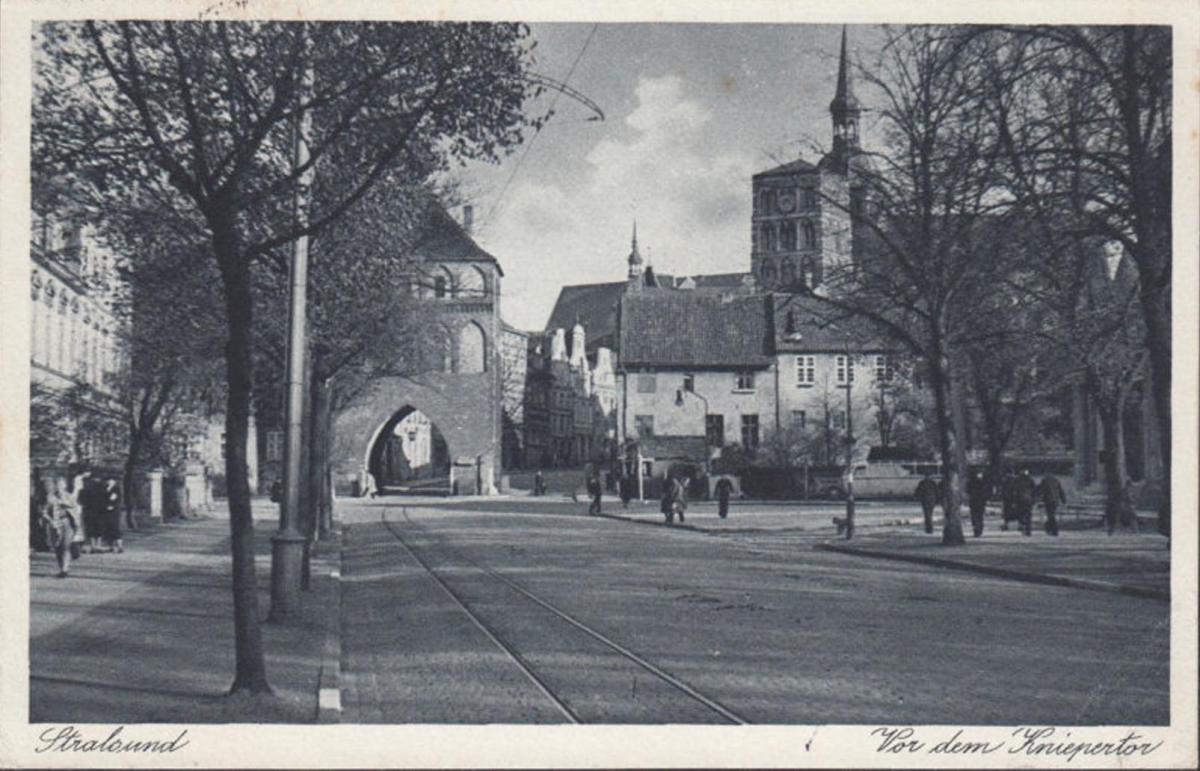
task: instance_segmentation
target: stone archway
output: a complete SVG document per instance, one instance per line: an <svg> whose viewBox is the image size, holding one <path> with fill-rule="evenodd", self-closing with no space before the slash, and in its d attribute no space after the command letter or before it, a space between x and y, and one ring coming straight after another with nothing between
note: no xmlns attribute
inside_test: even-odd
<svg viewBox="0 0 1200 771"><path fill-rule="evenodd" d="M372 452L377 449L381 437L412 411L420 411L438 428L444 440L450 464L449 486L460 494L494 492L500 442L499 411L497 407L495 373L491 370L479 373L434 372L412 377L386 377L375 380L349 404L337 413L334 420L334 449L331 461L338 495L358 495L373 461Z"/></svg>

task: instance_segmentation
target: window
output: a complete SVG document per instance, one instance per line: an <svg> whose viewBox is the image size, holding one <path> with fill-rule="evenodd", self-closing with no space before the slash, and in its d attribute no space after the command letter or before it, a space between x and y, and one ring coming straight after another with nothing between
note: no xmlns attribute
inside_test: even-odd
<svg viewBox="0 0 1200 771"><path fill-rule="evenodd" d="M891 357L884 355L877 355L875 358L875 378L878 383L889 383L893 381L894 377L894 369L892 364Z"/></svg>
<svg viewBox="0 0 1200 771"><path fill-rule="evenodd" d="M785 335L790 336L796 334L796 330L795 315L793 311L789 310L785 317L784 329Z"/></svg>
<svg viewBox="0 0 1200 771"><path fill-rule="evenodd" d="M273 462L281 461L283 457L284 435L283 431L273 430L267 432L266 439L266 461Z"/></svg>
<svg viewBox="0 0 1200 771"><path fill-rule="evenodd" d="M221 437L220 454L222 460L226 459L227 453L227 434L222 432Z"/></svg>
<svg viewBox="0 0 1200 771"><path fill-rule="evenodd" d="M752 371L742 371L735 374L735 391L752 391L755 389L754 374Z"/></svg>
<svg viewBox="0 0 1200 771"><path fill-rule="evenodd" d="M748 451L754 451L757 447L759 443L759 420L757 414L741 415L741 424L742 446Z"/></svg>
<svg viewBox="0 0 1200 771"><path fill-rule="evenodd" d="M802 225L802 232L803 246L806 248L813 248L816 244L815 226L811 222L805 221Z"/></svg>
<svg viewBox="0 0 1200 771"><path fill-rule="evenodd" d="M656 376L653 374L642 374L637 377L637 393L656 393Z"/></svg>
<svg viewBox="0 0 1200 771"><path fill-rule="evenodd" d="M803 204L806 209L814 209L817 207L818 199L816 189L808 188L803 191Z"/></svg>
<svg viewBox="0 0 1200 771"><path fill-rule="evenodd" d="M767 258L763 263L761 269L761 277L765 283L772 283L776 280L777 274L774 262Z"/></svg>
<svg viewBox="0 0 1200 771"><path fill-rule="evenodd" d="M842 430L846 428L847 421L846 420L846 414L844 410L837 410L832 413L834 429Z"/></svg>
<svg viewBox="0 0 1200 771"><path fill-rule="evenodd" d="M836 357L836 382L840 385L854 384L854 365L852 356L840 355Z"/></svg>
<svg viewBox="0 0 1200 771"><path fill-rule="evenodd" d="M695 378L693 374L685 374L683 377L683 390L687 392L695 392Z"/></svg>
<svg viewBox="0 0 1200 771"><path fill-rule="evenodd" d="M487 371L487 355L485 334L480 326L472 321L462 326L458 334L458 372L470 374L483 372Z"/></svg>
<svg viewBox="0 0 1200 771"><path fill-rule="evenodd" d="M641 437L650 437L654 435L654 415L634 415L634 427L637 434Z"/></svg>
<svg viewBox="0 0 1200 771"><path fill-rule="evenodd" d="M815 356L801 355L796 357L796 384L799 386L812 386L815 381Z"/></svg>
<svg viewBox="0 0 1200 771"><path fill-rule="evenodd" d="M434 293L436 298L443 298L447 296L447 280L445 276L439 275L435 277L434 284Z"/></svg>
<svg viewBox="0 0 1200 771"><path fill-rule="evenodd" d="M768 190L764 194L763 208L767 214L773 214L776 210L776 192L772 190Z"/></svg>
<svg viewBox="0 0 1200 771"><path fill-rule="evenodd" d="M794 265L791 259L785 258L781 261L780 274L781 281L785 286L789 286L794 283L796 278Z"/></svg>
<svg viewBox="0 0 1200 771"><path fill-rule="evenodd" d="M708 414L706 417L706 439L708 446L719 447L724 447L724 422L723 415L719 414Z"/></svg>
<svg viewBox="0 0 1200 771"><path fill-rule="evenodd" d="M803 431L807 426L806 414L806 410L793 410L791 414L792 418L792 429Z"/></svg>
<svg viewBox="0 0 1200 771"><path fill-rule="evenodd" d="M776 233L772 223L763 223L761 231L761 240L762 250L768 252L772 252L776 251Z"/></svg>
<svg viewBox="0 0 1200 771"><path fill-rule="evenodd" d="M643 460L642 465L642 476L648 478L653 477L653 459L649 460Z"/></svg>
<svg viewBox="0 0 1200 771"><path fill-rule="evenodd" d="M782 250L787 251L795 250L796 246L796 223L793 221L786 221L780 227L780 246Z"/></svg>

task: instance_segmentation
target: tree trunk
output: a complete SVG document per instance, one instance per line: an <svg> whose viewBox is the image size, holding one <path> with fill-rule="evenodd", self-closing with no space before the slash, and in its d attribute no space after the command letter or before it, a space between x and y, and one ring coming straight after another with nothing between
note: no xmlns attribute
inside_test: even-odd
<svg viewBox="0 0 1200 771"><path fill-rule="evenodd" d="M943 506L944 510L943 545L952 546L965 545L965 538L958 508L959 498L956 492L960 486L959 451L954 408L950 401L957 396L952 394L951 369L948 356L939 347L935 347L935 353L930 362L930 374L935 400L936 423L941 461L945 472L943 483Z"/></svg>
<svg viewBox="0 0 1200 771"><path fill-rule="evenodd" d="M1119 435L1121 430L1119 413L1109 405L1100 404L1098 409L1104 443L1103 465L1106 499L1106 518L1110 533L1124 518L1124 481L1121 475L1119 465L1119 450L1120 440Z"/></svg>
<svg viewBox="0 0 1200 771"><path fill-rule="evenodd" d="M247 443L253 378L252 363L252 300L250 270L240 254L234 223L230 214L226 221L213 223L214 249L220 265L224 291L228 332L225 353L227 372L226 435L226 472L231 540L236 664L235 678L229 692L271 693L266 674L255 570L254 527L251 514L247 458Z"/></svg>
<svg viewBox="0 0 1200 771"><path fill-rule="evenodd" d="M313 402L313 463L312 474L314 486L313 497L315 504L314 517L317 537L326 538L331 530L332 513L330 457L332 444L332 410L331 385L328 380L318 380L314 383Z"/></svg>
<svg viewBox="0 0 1200 771"><path fill-rule="evenodd" d="M1141 305L1147 329L1147 343L1150 359L1152 395L1155 411L1162 462L1162 498L1158 513L1158 529L1163 535L1170 536L1171 528L1171 367L1172 360L1171 343L1171 315L1162 292L1144 292Z"/></svg>
<svg viewBox="0 0 1200 771"><path fill-rule="evenodd" d="M130 442L123 470L122 485L126 523L133 522L134 498L134 476L140 457L144 439L140 430L131 426L130 435Z"/></svg>

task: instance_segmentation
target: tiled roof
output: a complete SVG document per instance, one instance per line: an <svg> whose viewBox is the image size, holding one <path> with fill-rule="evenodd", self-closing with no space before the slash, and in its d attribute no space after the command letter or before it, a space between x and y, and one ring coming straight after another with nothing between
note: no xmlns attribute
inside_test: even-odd
<svg viewBox="0 0 1200 771"><path fill-rule="evenodd" d="M817 168L812 164L802 159L798 159L787 163L753 175L756 178L770 176L784 175L814 171Z"/></svg>
<svg viewBox="0 0 1200 771"><path fill-rule="evenodd" d="M699 275L690 277L695 281L697 289L710 289L740 288L746 284L746 280L751 274L747 272Z"/></svg>
<svg viewBox="0 0 1200 771"><path fill-rule="evenodd" d="M461 226L441 205L432 204L429 211L429 218L423 233L416 246L416 252L429 261L442 262L489 262L495 264L498 271L503 275L498 262L492 255L480 248Z"/></svg>
<svg viewBox="0 0 1200 771"><path fill-rule="evenodd" d="M883 351L897 347L894 343L889 344L885 332L864 319L848 317L845 313L818 299L797 294L777 294L773 296L776 349L780 352L836 352L845 350L848 344L850 350L858 352ZM791 314L793 332L789 334L788 314Z"/></svg>
<svg viewBox="0 0 1200 771"><path fill-rule="evenodd" d="M674 367L758 367L770 365L770 342L768 324L768 296L752 295L727 297L711 294L648 288L624 295L620 308L620 353L623 364Z"/></svg>
<svg viewBox="0 0 1200 771"><path fill-rule="evenodd" d="M546 326L547 333L560 328L570 331L577 320L584 326L588 342L599 341L614 334L617 324L616 307L627 285L625 281L617 282L566 286L562 288Z"/></svg>

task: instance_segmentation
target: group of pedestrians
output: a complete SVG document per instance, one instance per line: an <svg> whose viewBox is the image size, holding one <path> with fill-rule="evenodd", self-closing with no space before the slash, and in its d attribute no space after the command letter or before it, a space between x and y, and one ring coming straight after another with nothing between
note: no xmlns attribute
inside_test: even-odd
<svg viewBox="0 0 1200 771"><path fill-rule="evenodd" d="M1058 536L1059 530L1056 516L1059 505L1067 501L1062 484L1055 475L1048 473L1036 484L1027 468L1017 474L1009 474L998 485L1002 504L1002 530L1008 530L1010 522L1016 521L1021 532L1027 536L1032 534L1033 509L1037 502L1041 502L1046 514L1045 528L1047 535ZM993 493L992 487L979 471L973 471L966 484L966 494L974 538L982 536L987 503ZM942 487L927 474L917 486L915 494L923 509L925 532L933 533L933 511L942 496Z"/></svg>
<svg viewBox="0 0 1200 771"><path fill-rule="evenodd" d="M74 477L69 486L67 477L50 478L35 474L31 494L31 537L40 542L31 545L46 547L54 552L59 568L58 577L64 578L69 575L72 560L77 559L84 553L123 552L120 489L113 476L104 477L85 471ZM126 524L133 530L135 524L130 517Z"/></svg>

